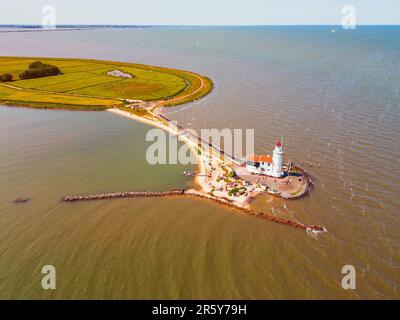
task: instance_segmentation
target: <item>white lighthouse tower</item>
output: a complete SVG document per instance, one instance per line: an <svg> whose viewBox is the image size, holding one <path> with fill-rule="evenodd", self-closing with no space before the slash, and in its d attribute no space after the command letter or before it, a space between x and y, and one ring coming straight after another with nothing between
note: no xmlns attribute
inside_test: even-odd
<svg viewBox="0 0 400 320"><path fill-rule="evenodd" d="M282 145L280 141L277 141L275 147L275 149L273 151L272 164L273 162L272 173L271 175L274 177L279 178L282 176L283 172L282 168L283 166L283 152Z"/></svg>

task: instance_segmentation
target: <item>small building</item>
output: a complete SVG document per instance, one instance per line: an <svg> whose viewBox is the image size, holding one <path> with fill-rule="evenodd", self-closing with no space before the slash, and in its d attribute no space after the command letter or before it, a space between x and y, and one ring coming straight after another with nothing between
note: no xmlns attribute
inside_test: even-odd
<svg viewBox="0 0 400 320"><path fill-rule="evenodd" d="M283 151L281 142L277 141L274 149L272 157L269 155L257 155L253 154L246 157L246 170L251 173L260 174L274 177L279 178L284 174L283 169Z"/></svg>
<svg viewBox="0 0 400 320"><path fill-rule="evenodd" d="M132 78L132 75L128 73L125 73L120 70L113 70L108 72L107 71L107 75L113 76L116 77L128 78Z"/></svg>

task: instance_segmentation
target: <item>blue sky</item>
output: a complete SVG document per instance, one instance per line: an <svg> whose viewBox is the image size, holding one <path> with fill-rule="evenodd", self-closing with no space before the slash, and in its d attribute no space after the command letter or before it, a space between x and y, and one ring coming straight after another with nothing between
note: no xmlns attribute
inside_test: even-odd
<svg viewBox="0 0 400 320"><path fill-rule="evenodd" d="M177 25L225 25L280 24L340 24L342 17L341 9L345 5L353 5L356 10L356 24L400 24L400 0L248 0L92 0L0 0L0 24L40 24L42 17L41 10L44 5L51 4L56 8L56 24L135 24L150 25L154 24Z"/></svg>

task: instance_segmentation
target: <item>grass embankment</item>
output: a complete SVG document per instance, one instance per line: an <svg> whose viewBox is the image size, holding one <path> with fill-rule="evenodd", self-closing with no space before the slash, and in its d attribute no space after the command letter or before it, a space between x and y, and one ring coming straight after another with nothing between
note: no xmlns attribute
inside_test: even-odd
<svg viewBox="0 0 400 320"><path fill-rule="evenodd" d="M88 98L84 97L61 94L29 90L21 90L8 87L3 84L0 84L0 103L8 105L22 106L35 108L48 109L53 109L51 108L60 109L83 110L103 110L115 106L122 105L122 102L117 100L107 99Z"/></svg>
<svg viewBox="0 0 400 320"><path fill-rule="evenodd" d="M188 85L185 89L175 96L167 99L163 103L164 106L172 106L186 103L194 101L199 99L211 92L213 88L213 82L208 78L191 72L185 71L180 71L180 76L184 76L186 81Z"/></svg>
<svg viewBox="0 0 400 320"><path fill-rule="evenodd" d="M212 89L212 83L209 79L191 72L159 67L138 64L84 59L4 57L0 57L0 74L9 73L13 75L14 81L0 84L0 103L41 108L100 110L116 106L118 107L124 105L122 99L127 99L149 101L161 101L161 104L167 106L181 104L195 100L209 93ZM61 69L61 75L26 80L19 80L19 74L26 69L29 64L37 60L57 66ZM117 69L134 76L130 78L122 78L108 75L107 72Z"/></svg>

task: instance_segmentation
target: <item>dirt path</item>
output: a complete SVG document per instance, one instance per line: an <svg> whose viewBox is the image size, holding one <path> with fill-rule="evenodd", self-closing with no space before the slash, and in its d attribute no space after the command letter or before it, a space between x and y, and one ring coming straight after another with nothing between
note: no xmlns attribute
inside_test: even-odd
<svg viewBox="0 0 400 320"><path fill-rule="evenodd" d="M181 96L167 100L160 100L159 102L159 106L163 106L164 105L172 102L176 102L196 94L204 88L205 84L205 83L202 77L201 77L196 74L194 74L195 77L200 80L201 85L200 86L200 87L193 92L189 94Z"/></svg>

